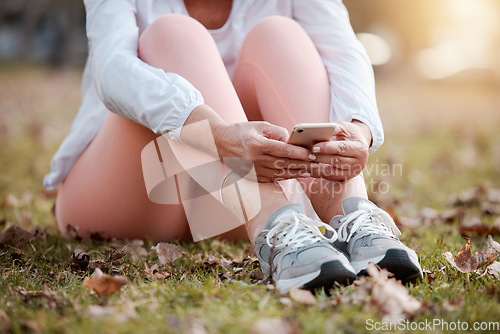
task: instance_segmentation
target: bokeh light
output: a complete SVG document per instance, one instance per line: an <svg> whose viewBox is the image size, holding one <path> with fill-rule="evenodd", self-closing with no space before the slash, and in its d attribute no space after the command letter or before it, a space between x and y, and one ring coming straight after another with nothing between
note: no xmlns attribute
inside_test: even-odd
<svg viewBox="0 0 500 334"><path fill-rule="evenodd" d="M355 36L357 36L358 40L363 44L367 51L370 60L372 65L376 66L385 64L391 60L392 54L391 49L388 43L381 37L375 34L369 33L359 33Z"/></svg>

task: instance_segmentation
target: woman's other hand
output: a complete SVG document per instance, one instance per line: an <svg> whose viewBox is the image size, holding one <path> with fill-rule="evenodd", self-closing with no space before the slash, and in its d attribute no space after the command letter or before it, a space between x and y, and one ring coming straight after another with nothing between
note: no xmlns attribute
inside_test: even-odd
<svg viewBox="0 0 500 334"><path fill-rule="evenodd" d="M214 131L214 135L218 151L220 157L238 157L242 158L238 167L238 159L233 159L230 167L236 170L248 170L248 162L252 161L259 182L272 182L278 180L311 176L308 171L311 163L315 158L310 151L304 148L292 145L287 143L289 133L285 128L265 122L258 121L256 122L245 122L233 124L227 124L217 127Z"/></svg>
<svg viewBox="0 0 500 334"><path fill-rule="evenodd" d="M369 128L362 122L355 120L351 123L343 121L335 122L337 129L332 140L325 142L318 143L312 147L312 151L316 156L316 164L312 164L310 172L312 176L317 178L321 177L333 181L341 181L353 178L361 173L365 167L367 163L369 155L369 149L372 140Z"/></svg>

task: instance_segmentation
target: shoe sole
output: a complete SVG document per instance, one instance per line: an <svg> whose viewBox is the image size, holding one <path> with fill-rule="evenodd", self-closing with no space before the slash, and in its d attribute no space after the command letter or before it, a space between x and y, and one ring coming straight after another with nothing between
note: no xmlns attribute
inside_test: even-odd
<svg viewBox="0 0 500 334"><path fill-rule="evenodd" d="M402 281L404 283L413 283L418 281L422 279L423 275L419 266L413 262L406 251L401 249L389 249L384 257L376 264L380 267L385 269L394 274L395 278ZM359 271L358 276L368 276L366 269L362 269L364 270Z"/></svg>
<svg viewBox="0 0 500 334"><path fill-rule="evenodd" d="M333 287L335 282L342 285L347 285L353 282L357 277L355 273L347 268L338 260L334 260L323 263L321 266L320 273L315 279L305 284L304 283L304 288L312 291L323 288L327 290L332 287Z"/></svg>

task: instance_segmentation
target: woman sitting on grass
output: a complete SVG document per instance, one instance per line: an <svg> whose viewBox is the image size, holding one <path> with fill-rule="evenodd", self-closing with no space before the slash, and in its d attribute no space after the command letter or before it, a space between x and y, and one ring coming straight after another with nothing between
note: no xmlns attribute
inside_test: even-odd
<svg viewBox="0 0 500 334"><path fill-rule="evenodd" d="M221 236L228 239L250 239L264 272L271 275L280 290L285 291L292 287L329 288L336 282L343 284L353 281L371 261L394 272L397 278L408 282L422 276L416 253L398 241L399 231L389 215L369 201L362 173L369 155L383 143L383 131L376 105L373 72L365 52L353 33L346 10L340 0L85 0L89 54L82 81L83 102L70 133L52 160L52 170L44 180L46 188L54 189L60 185L56 203L56 219L63 232L69 224L77 228L81 235L99 231L116 238L150 238L163 241L191 238L184 204L156 204L148 198L141 165L141 151L159 135L168 133L171 138L188 144L179 144L182 156L196 160L196 149L203 150L212 142L220 159L235 158L251 161L258 181L261 208L252 216L244 216L244 228L236 228ZM290 129L298 123L323 123L334 122L337 128L331 140L318 143L309 149L287 143ZM232 213L240 204L241 195L226 189L236 174L227 168L206 170L206 178L219 184L219 200ZM219 229L210 207L193 207L190 213L206 218L205 227ZM291 191L299 181L311 202L295 200ZM211 139L207 141L197 130L196 124L209 124ZM172 160L161 162L167 165L177 163ZM159 141L155 145L161 160ZM205 181L194 178L202 186Z"/></svg>

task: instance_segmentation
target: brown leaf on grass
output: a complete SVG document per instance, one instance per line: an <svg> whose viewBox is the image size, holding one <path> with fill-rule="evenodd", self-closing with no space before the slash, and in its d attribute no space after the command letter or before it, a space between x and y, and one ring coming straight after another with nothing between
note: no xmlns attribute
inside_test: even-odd
<svg viewBox="0 0 500 334"><path fill-rule="evenodd" d="M393 278L391 273L384 269L381 269L372 263L370 263L366 270L371 277L362 277L354 282L355 289L354 296L354 302L363 306L370 310L375 311L381 316L384 321L395 322L411 317L421 310L422 306L421 302L409 294L407 290L400 281Z"/></svg>
<svg viewBox="0 0 500 334"><path fill-rule="evenodd" d="M259 262L257 258L248 256L248 257L244 259L240 258L236 258L231 261L231 265L234 267L244 267L248 266L257 267L259 266Z"/></svg>
<svg viewBox="0 0 500 334"><path fill-rule="evenodd" d="M84 250L82 246L78 245L75 249L73 253L70 261L70 265L71 271L75 272L82 271L86 271L89 265L90 257Z"/></svg>
<svg viewBox="0 0 500 334"><path fill-rule="evenodd" d="M4 230L0 235L0 245L18 247L22 246L29 243L34 239L33 235L29 232L25 230L20 227L11 225Z"/></svg>
<svg viewBox="0 0 500 334"><path fill-rule="evenodd" d="M263 273L261 269L257 269L251 273L250 277L252 281L252 283L259 284L267 284L267 280L268 276Z"/></svg>
<svg viewBox="0 0 500 334"><path fill-rule="evenodd" d="M114 239L109 244L109 246L122 250L133 257L131 258L135 261L142 257L148 256L148 251L144 247L144 241L139 239L127 240L123 241Z"/></svg>
<svg viewBox="0 0 500 334"><path fill-rule="evenodd" d="M128 254L123 250L116 250L112 249L106 252L106 262L110 263L112 265L119 265L123 263L124 257Z"/></svg>
<svg viewBox="0 0 500 334"><path fill-rule="evenodd" d="M112 295L116 292L120 290L122 286L128 284L128 278L121 276L114 276L104 273L97 267L94 272L90 278L85 278L83 282L83 286L88 289L95 292L99 295L104 297L108 297Z"/></svg>
<svg viewBox="0 0 500 334"><path fill-rule="evenodd" d="M101 259L91 260L89 255L86 253L81 245L78 245L75 249L70 260L69 264L71 271L76 272L84 271L89 270L93 271L97 268L101 269L101 271L107 271L115 266L122 265L124 257L128 254L126 252L119 250L115 250L111 249L105 253L106 259Z"/></svg>
<svg viewBox="0 0 500 334"><path fill-rule="evenodd" d="M493 216L496 215L500 215L500 204L498 203L486 202L482 202L480 205L480 209L482 213Z"/></svg>
<svg viewBox="0 0 500 334"><path fill-rule="evenodd" d="M89 263L88 269L93 270L97 268L101 269L103 271L109 271L110 267L112 270L114 266L118 266L122 264L125 256L128 255L124 251L111 249L105 253L106 259L101 259L91 260Z"/></svg>
<svg viewBox="0 0 500 334"><path fill-rule="evenodd" d="M464 209L460 208L448 209L449 210L440 211L430 208L423 208L417 212L417 214L412 217L399 217L399 221L402 226L414 227L419 226L434 226L438 224L445 223L449 224L453 223L457 219L462 219L464 213Z"/></svg>
<svg viewBox="0 0 500 334"><path fill-rule="evenodd" d="M214 267L220 266L227 270L231 268L232 263L233 262L225 258L218 258L214 256L214 255L210 253L207 260L203 262L204 266L213 268Z"/></svg>
<svg viewBox="0 0 500 334"><path fill-rule="evenodd" d="M483 276L487 274L494 277L495 279L499 279L500 277L500 262L496 261L495 261L486 267L486 268L483 273L478 276L478 278Z"/></svg>
<svg viewBox="0 0 500 334"><path fill-rule="evenodd" d="M309 290L299 289L294 287L290 289L289 294L290 298L298 303L311 306L316 304L317 300Z"/></svg>
<svg viewBox="0 0 500 334"><path fill-rule="evenodd" d="M460 206L468 206L479 203L480 202L480 198L482 197L486 190L482 187L471 187L452 197L449 201L451 205Z"/></svg>
<svg viewBox="0 0 500 334"><path fill-rule="evenodd" d="M476 235L480 236L485 235L499 235L500 233L500 219L499 217L493 226L482 224L479 220L479 223L471 224L465 224L465 221L460 227L460 231L459 229L460 234L465 235Z"/></svg>
<svg viewBox="0 0 500 334"><path fill-rule="evenodd" d="M474 271L483 265L491 263L497 257L500 252L500 246L489 234L487 244L487 248L483 250L478 251L471 256L470 243L471 243L470 238L464 237L467 241L466 245L459 251L454 258L451 252L446 252L442 254L448 262L459 271L463 273L468 273Z"/></svg>
<svg viewBox="0 0 500 334"><path fill-rule="evenodd" d="M28 302L29 303L34 300L42 300L44 304L47 308L52 309L60 308L63 302L61 298L57 294L57 293L53 291L49 291L48 287L45 284L42 291L27 291L21 286L16 287L16 290L22 298L24 302Z"/></svg>
<svg viewBox="0 0 500 334"><path fill-rule="evenodd" d="M165 265L165 264L174 262L176 260L182 256L182 252L177 245L173 244L161 242L151 248L156 251L161 265Z"/></svg>
<svg viewBox="0 0 500 334"><path fill-rule="evenodd" d="M109 271L110 267L110 264L104 260L102 259L98 259L94 260L91 260L89 263L88 270L93 271L95 271L95 269L99 269L104 272L107 271L105 272Z"/></svg>
<svg viewBox="0 0 500 334"><path fill-rule="evenodd" d="M163 280L171 276L171 274L167 271L159 267L157 263L150 267L148 267L146 263L145 266L144 272L149 279L154 280Z"/></svg>

